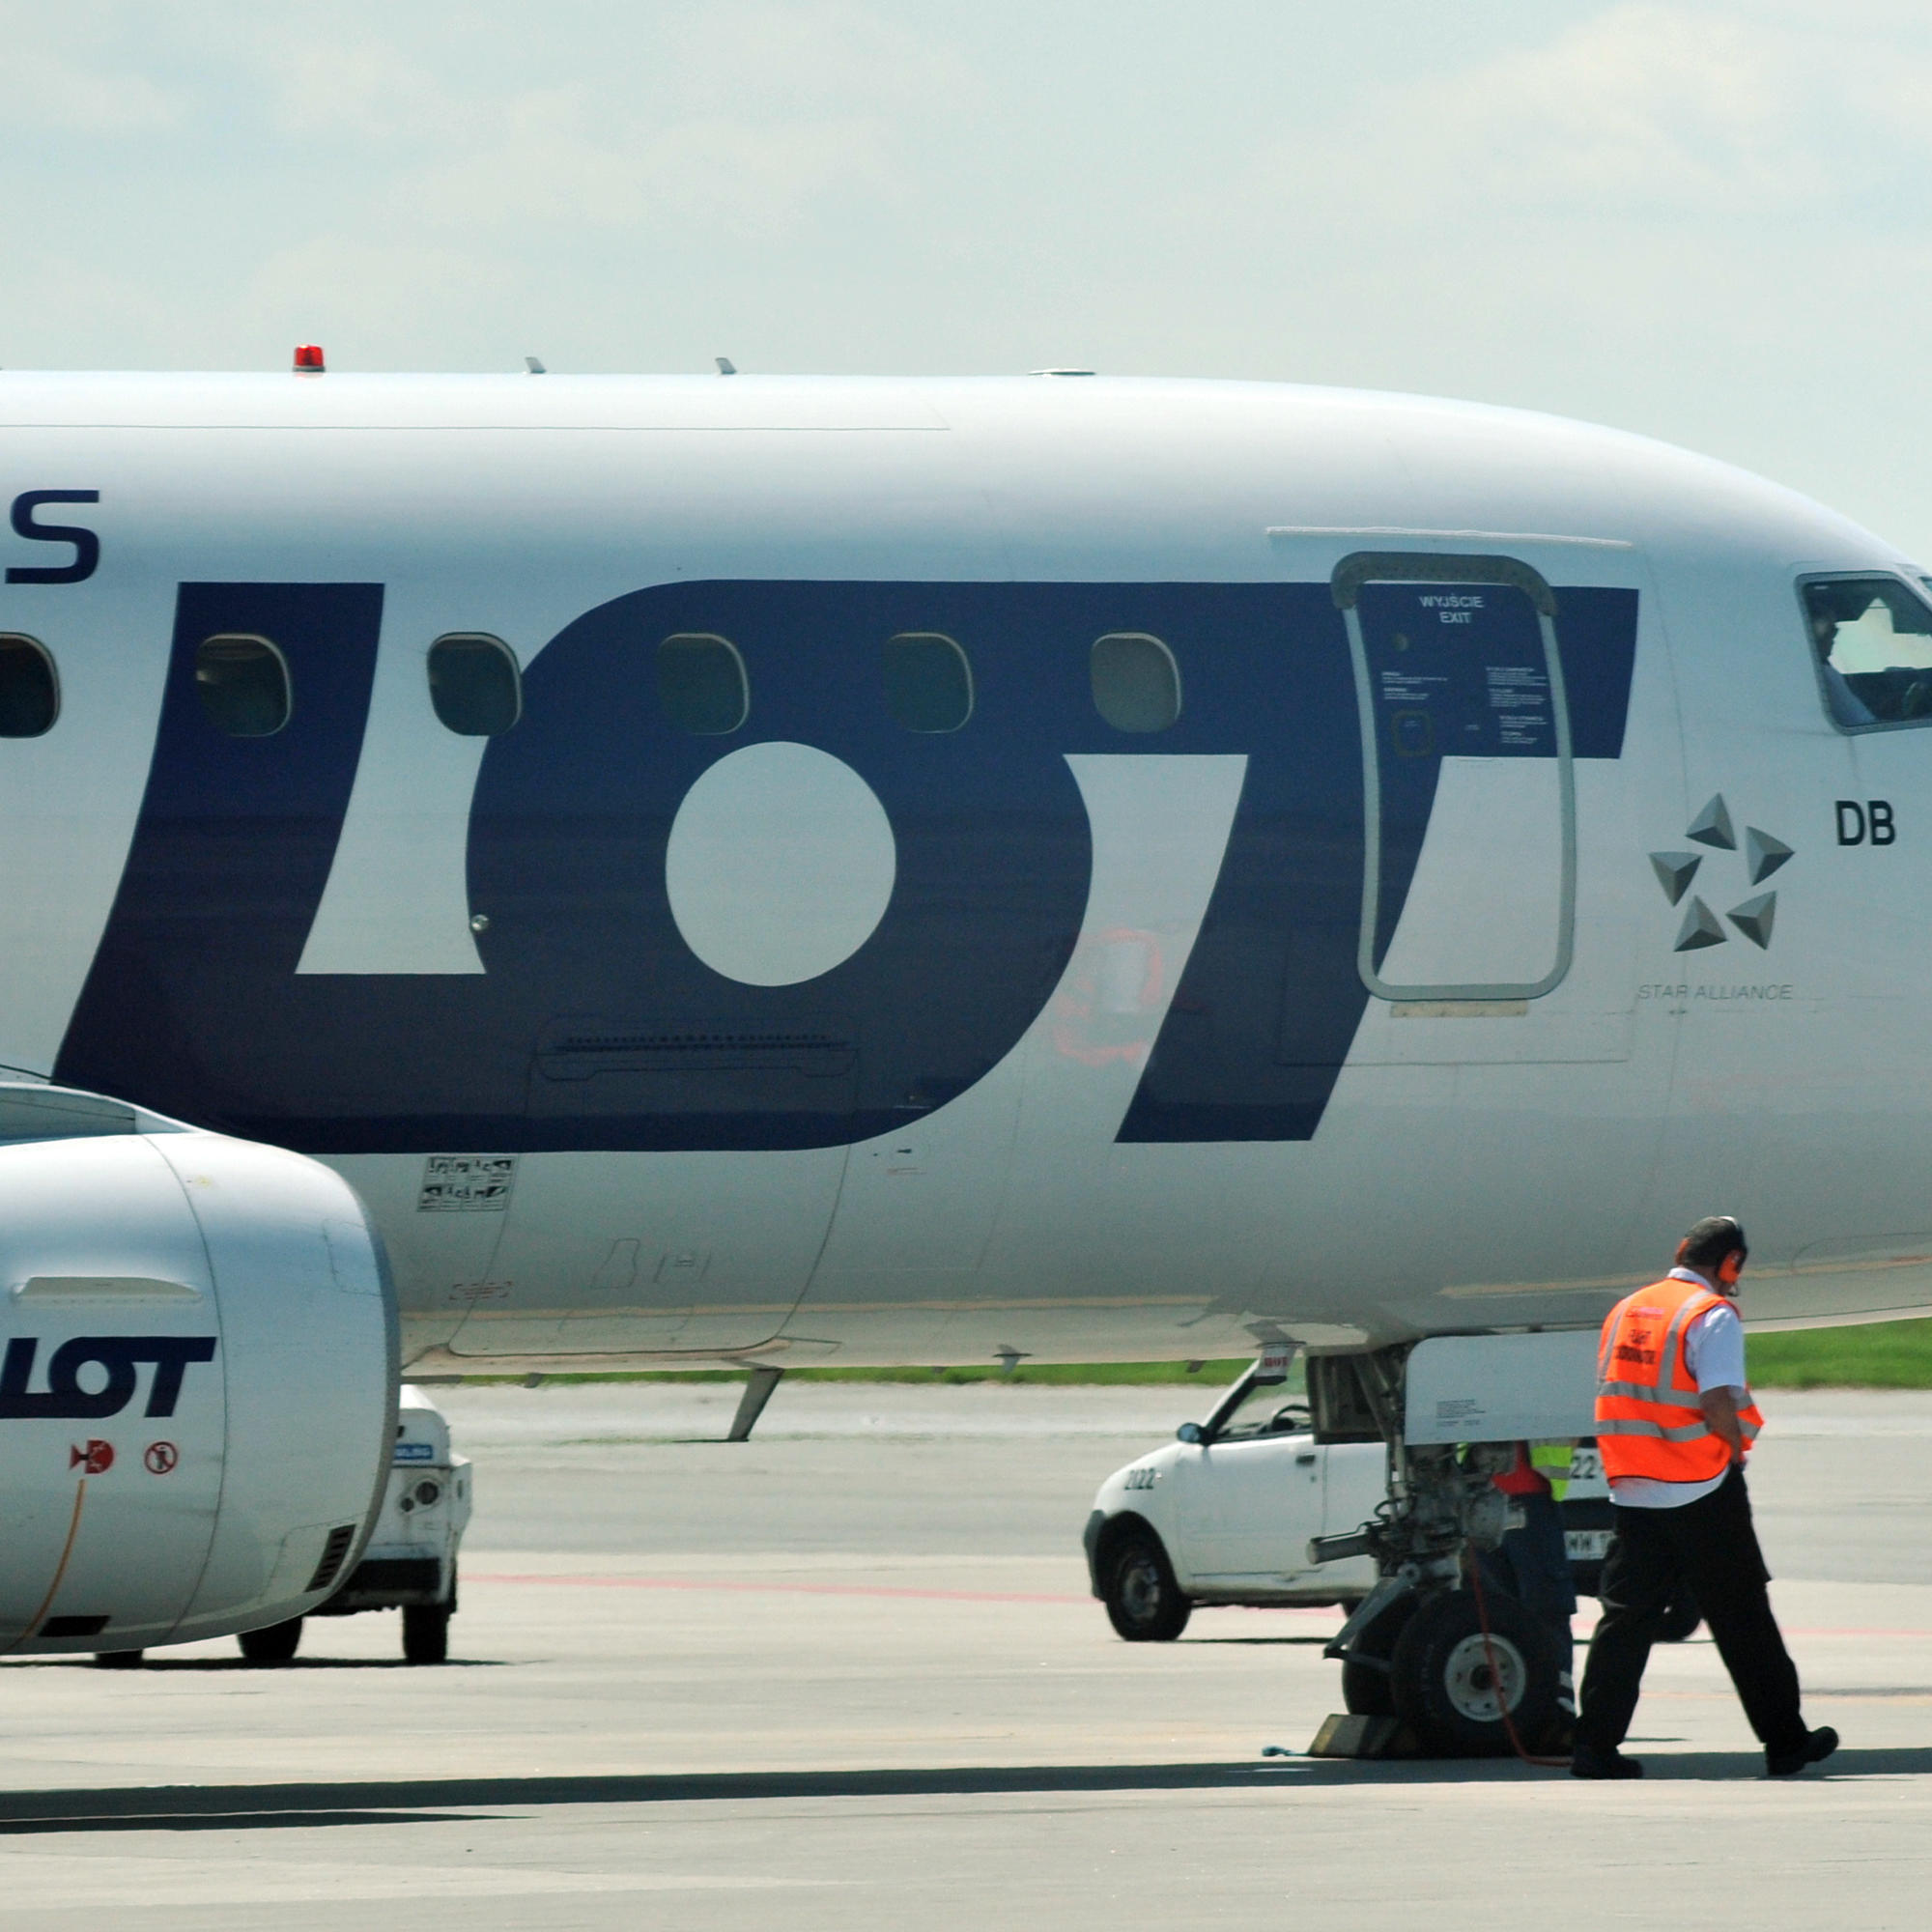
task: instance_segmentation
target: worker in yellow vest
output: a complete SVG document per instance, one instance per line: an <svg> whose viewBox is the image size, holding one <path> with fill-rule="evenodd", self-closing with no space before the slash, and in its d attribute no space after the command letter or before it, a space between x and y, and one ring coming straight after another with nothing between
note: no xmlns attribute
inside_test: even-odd
<svg viewBox="0 0 1932 1932"><path fill-rule="evenodd" d="M1762 1422L1746 1380L1744 1333L1735 1303L1747 1250L1744 1230L1732 1216L1700 1219L1681 1242L1669 1276L1622 1299L1604 1322L1600 1350L1595 1426L1617 1525L1600 1585L1602 1614L1587 1657L1572 1772L1581 1778L1640 1777L1643 1766L1619 1751L1634 1715L1649 1652L1680 1579L1693 1591L1775 1777L1792 1775L1831 1754L1839 1740L1831 1728L1807 1729L1801 1714L1799 1681L1768 1601L1768 1574L1755 1534L1743 1465Z"/></svg>

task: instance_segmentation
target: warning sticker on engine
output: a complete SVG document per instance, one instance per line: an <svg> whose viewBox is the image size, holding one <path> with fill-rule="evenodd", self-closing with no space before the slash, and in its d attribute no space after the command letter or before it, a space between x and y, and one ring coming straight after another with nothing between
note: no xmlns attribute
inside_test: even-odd
<svg viewBox="0 0 1932 1932"><path fill-rule="evenodd" d="M504 1211L509 1205L519 1157L512 1155L443 1155L427 1157L417 1207L419 1211Z"/></svg>

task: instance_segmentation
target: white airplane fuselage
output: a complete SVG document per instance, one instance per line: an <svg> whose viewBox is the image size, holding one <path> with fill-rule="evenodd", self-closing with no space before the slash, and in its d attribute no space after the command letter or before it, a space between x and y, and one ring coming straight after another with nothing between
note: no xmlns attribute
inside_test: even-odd
<svg viewBox="0 0 1932 1932"><path fill-rule="evenodd" d="M1932 1310L1932 734L1833 724L1799 589L1817 573L1920 577L1880 539L1789 493L1659 444L1543 417L1389 396L1182 383L0 376L1 633L35 642L58 671L59 717L42 736L1 738L0 1063L196 1124L317 1155L355 1184L388 1244L409 1364L420 1371L744 1359L921 1362L1225 1356L1279 1335L1335 1348L1450 1332L1591 1324L1703 1212L1739 1212L1754 1242L1747 1317L1794 1324ZM492 736L450 729L431 692L431 645L447 637L499 639L521 668L521 716ZM238 737L211 711L209 639L266 642L286 677L287 722Z"/></svg>

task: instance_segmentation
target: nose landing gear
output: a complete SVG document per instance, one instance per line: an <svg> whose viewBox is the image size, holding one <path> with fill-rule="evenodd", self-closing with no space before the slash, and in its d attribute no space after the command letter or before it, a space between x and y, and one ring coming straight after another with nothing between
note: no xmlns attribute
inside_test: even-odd
<svg viewBox="0 0 1932 1932"><path fill-rule="evenodd" d="M1352 1534L1313 1539L1308 1553L1317 1562L1372 1554L1379 1578L1323 1652L1342 1662L1344 1701L1350 1714L1400 1719L1424 1755L1453 1756L1507 1754L1516 1740L1541 1739L1559 1719L1560 1690L1558 1660L1537 1621L1512 1599L1491 1589L1481 1603L1463 1580L1469 1551L1495 1548L1520 1519L1492 1479L1513 1461L1513 1444L1408 1445L1401 1427L1404 1350L1311 1362L1310 1385L1320 1432L1325 1410L1333 1428L1360 1438L1379 1433L1389 1450L1389 1495L1374 1519Z"/></svg>

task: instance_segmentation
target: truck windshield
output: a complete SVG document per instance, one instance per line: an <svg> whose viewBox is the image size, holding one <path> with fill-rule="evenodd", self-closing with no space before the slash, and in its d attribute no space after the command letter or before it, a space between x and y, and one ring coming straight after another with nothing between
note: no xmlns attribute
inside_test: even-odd
<svg viewBox="0 0 1932 1932"><path fill-rule="evenodd" d="M1266 1435L1306 1432L1311 1427L1306 1393L1304 1361L1298 1357L1292 1367L1288 1380L1252 1388L1216 1433L1216 1441L1251 1439Z"/></svg>

